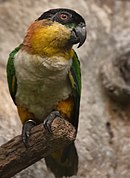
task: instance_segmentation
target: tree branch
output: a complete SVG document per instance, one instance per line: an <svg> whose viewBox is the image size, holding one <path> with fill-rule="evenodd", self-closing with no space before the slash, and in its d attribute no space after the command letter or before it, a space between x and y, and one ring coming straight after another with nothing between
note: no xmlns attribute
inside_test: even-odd
<svg viewBox="0 0 130 178"><path fill-rule="evenodd" d="M51 126L52 129L52 133L50 133L44 128L43 124L41 124L33 128L32 131L31 135L29 139L29 144L28 148L25 147L22 141L21 136L17 136L0 147L0 178L8 178L13 176L17 173L24 169L53 152L54 152L62 147L67 146L65 145L69 144L75 140L76 132L73 126L68 122L60 118L56 118L53 122Z"/></svg>

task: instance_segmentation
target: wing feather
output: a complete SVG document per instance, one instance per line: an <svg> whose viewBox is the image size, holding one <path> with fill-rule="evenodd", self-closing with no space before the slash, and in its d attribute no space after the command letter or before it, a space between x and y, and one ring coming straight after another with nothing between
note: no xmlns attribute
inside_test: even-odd
<svg viewBox="0 0 130 178"><path fill-rule="evenodd" d="M80 63L78 59L78 57L76 53L77 52L74 52L73 61L70 72L69 73L69 77L72 88L72 93L74 100L74 110L73 114L72 123L75 127L77 131L78 126L79 114L80 104L81 88L81 78Z"/></svg>
<svg viewBox="0 0 130 178"><path fill-rule="evenodd" d="M11 96L15 104L15 97L17 89L17 81L15 73L14 60L15 56L20 49L21 49L22 45L22 44L20 45L11 52L8 59L7 66L7 70L6 68L7 72L7 78L9 90Z"/></svg>

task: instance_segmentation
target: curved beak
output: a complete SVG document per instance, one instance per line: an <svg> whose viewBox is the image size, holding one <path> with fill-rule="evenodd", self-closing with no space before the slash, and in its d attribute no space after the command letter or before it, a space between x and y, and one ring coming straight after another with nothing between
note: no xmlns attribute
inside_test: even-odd
<svg viewBox="0 0 130 178"><path fill-rule="evenodd" d="M84 25L81 26L80 24L78 25L72 30L71 35L71 40L70 40L72 44L76 44L79 43L78 47L77 48L81 47L85 41L86 39L87 34L86 31L86 26L85 25L83 26Z"/></svg>

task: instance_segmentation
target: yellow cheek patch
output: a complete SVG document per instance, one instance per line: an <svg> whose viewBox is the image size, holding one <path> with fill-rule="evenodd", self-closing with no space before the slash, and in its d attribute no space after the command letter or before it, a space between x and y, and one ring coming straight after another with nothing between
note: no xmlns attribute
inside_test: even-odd
<svg viewBox="0 0 130 178"><path fill-rule="evenodd" d="M68 29L64 26L56 22L55 22L51 25L41 26L36 29L35 30L32 36L31 41L31 45L35 53L37 54L49 56L49 57L61 52L61 50L65 49L65 45L68 41L70 37L70 30Z"/></svg>
<svg viewBox="0 0 130 178"><path fill-rule="evenodd" d="M57 108L56 108L62 115L62 116L66 118L71 122L71 120L70 120L72 116L74 106L74 102L72 97L69 97L69 98L58 103Z"/></svg>

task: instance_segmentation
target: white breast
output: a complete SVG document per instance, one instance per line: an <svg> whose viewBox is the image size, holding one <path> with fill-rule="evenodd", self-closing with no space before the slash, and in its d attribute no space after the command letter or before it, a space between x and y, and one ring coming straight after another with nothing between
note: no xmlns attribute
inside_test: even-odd
<svg viewBox="0 0 130 178"><path fill-rule="evenodd" d="M72 61L72 60L67 61L62 57L56 57L49 59L40 57L35 55L31 55L23 51L20 51L16 56L14 63L16 72L17 84L18 84L16 96L16 103L26 107L30 112L34 113L35 117L40 119L42 120L46 116L54 109L58 102L67 98L71 92L71 89L70 84L68 78L68 71L70 68Z"/></svg>

